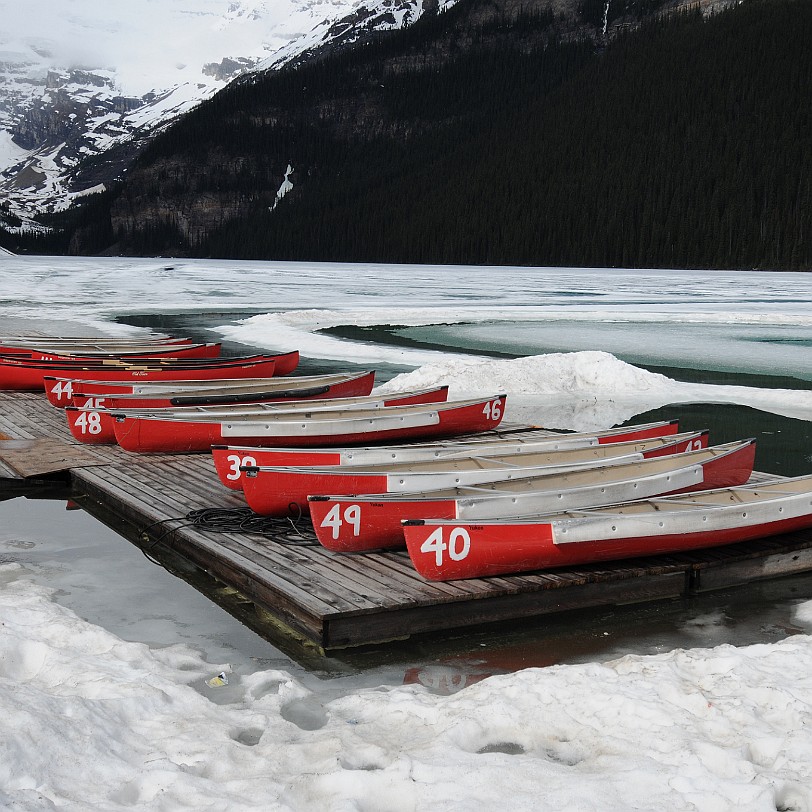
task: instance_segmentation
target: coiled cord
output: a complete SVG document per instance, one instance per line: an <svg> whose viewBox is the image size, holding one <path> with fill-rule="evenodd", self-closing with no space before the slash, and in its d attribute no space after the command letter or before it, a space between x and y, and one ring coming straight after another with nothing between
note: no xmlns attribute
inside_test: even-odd
<svg viewBox="0 0 812 812"><path fill-rule="evenodd" d="M158 563L149 553L157 545L177 530L186 527L194 526L201 531L227 533L247 533L263 536L267 539L284 546L318 546L318 542L313 532L298 526L303 516L301 509L295 502L289 506L291 516L281 518L262 516L255 513L249 508L204 508L191 511L182 517L174 517L158 521L144 528L140 533L140 539L146 546L141 549L144 555L152 561ZM178 525L168 527L159 535L155 536L150 532L155 528L172 522L183 522Z"/></svg>

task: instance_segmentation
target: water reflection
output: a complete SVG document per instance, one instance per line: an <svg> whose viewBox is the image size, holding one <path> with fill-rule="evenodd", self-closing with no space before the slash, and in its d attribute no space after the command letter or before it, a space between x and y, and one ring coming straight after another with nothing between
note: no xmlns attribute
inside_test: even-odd
<svg viewBox="0 0 812 812"><path fill-rule="evenodd" d="M492 675L512 672L524 668L610 660L630 654L653 655L679 648L707 648L725 644L738 646L775 642L791 635L812 633L812 612L798 612L799 606L812 599L812 575L803 575L765 581L716 593L637 606L575 612L473 631L405 644L399 651L358 653L347 652L339 658L361 671L379 664L380 657L390 656L390 667L401 664L404 683L420 684L433 693L450 694Z"/></svg>
<svg viewBox="0 0 812 812"><path fill-rule="evenodd" d="M202 652L212 666L212 675L227 667L235 691L240 676L266 669L285 669L326 700L367 686L419 684L434 693L452 693L491 675L558 664L608 660L628 654L656 654L678 648L711 647L723 643L742 645L775 641L797 633L812 633L812 611L798 611L803 602L812 602L812 575L787 577L693 597L632 606L586 610L417 638L399 643L325 655L278 640L276 646L210 600L189 583L155 565L123 537L81 510L67 512L64 500L32 500L17 498L0 503L0 563L22 563L34 580L56 589L56 601L121 637L159 647L182 643ZM225 693L216 701L230 701Z"/></svg>
<svg viewBox="0 0 812 812"><path fill-rule="evenodd" d="M785 417L747 407L727 404L680 404L673 407L664 407L643 413L635 418L634 422L642 422L679 417L681 430L691 430L710 429L710 443L718 444L751 437L757 439L755 470L783 476L798 476L812 473L812 422Z"/></svg>

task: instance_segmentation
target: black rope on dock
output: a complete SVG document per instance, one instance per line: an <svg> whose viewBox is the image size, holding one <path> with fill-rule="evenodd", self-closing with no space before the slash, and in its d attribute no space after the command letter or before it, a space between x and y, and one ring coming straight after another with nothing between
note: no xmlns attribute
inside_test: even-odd
<svg viewBox="0 0 812 812"><path fill-rule="evenodd" d="M311 534L306 536L296 524L302 517L302 510L293 502L290 507L292 516L283 518L275 518L258 515L249 508L207 508L194 510L181 517L173 517L154 522L143 529L140 534L141 541L149 545L141 549L145 556L156 563L150 554L151 550L174 532L184 527L193 526L203 531L229 533L250 533L264 536L277 543L288 546L318 546L318 540ZM152 537L150 531L155 528L171 522L183 522L178 525L169 527L159 535Z"/></svg>
<svg viewBox="0 0 812 812"><path fill-rule="evenodd" d="M296 505L298 513L295 517L276 518L258 515L248 508L227 509L209 508L192 511L185 516L200 530L219 532L246 532L267 536L282 544L311 546L319 544L316 539L303 533L296 523L303 515ZM281 534L291 534L295 534L295 539L289 535L283 538Z"/></svg>
<svg viewBox="0 0 812 812"><path fill-rule="evenodd" d="M153 538L150 537L149 531L153 528L166 524L169 522L182 521L187 517L173 517L155 522L149 525L140 532L139 536L144 545L148 545L141 548L141 551L146 558L153 563L159 566L163 566L161 562L157 560L151 555L151 551L162 542L176 530L189 525L190 522L166 529L163 533Z"/></svg>

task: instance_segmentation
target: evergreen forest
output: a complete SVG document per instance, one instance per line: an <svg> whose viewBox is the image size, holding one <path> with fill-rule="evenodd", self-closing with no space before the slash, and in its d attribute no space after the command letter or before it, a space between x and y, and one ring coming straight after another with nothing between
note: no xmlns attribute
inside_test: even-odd
<svg viewBox="0 0 812 812"><path fill-rule="evenodd" d="M29 249L259 259L325 260L462 264L810 270L812 264L812 5L808 0L751 0L707 18L697 11L652 14L654 2L640 2L635 24L616 28L611 40L568 34L551 12L528 12L511 19L472 23L471 9L479 0L463 0L447 13L426 18L409 29L311 63L237 82L156 138L114 192L52 222L54 234ZM275 196L289 164L293 189L281 200ZM583 14L598 17L598 5L584 2Z"/></svg>

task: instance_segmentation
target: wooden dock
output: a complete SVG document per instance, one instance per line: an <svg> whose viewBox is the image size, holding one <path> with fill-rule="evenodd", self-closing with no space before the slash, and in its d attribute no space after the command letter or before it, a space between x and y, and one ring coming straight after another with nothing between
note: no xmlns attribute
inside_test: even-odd
<svg viewBox="0 0 812 812"><path fill-rule="evenodd" d="M45 488L57 481L69 482L77 502L159 560L183 560L186 577L194 571L218 586L206 592L232 610L235 604L249 608L253 627L277 644L281 638L325 651L397 641L414 635L464 629L473 626L587 608L659 600L745 584L753 580L812 571L812 531L691 553L546 572L443 583L427 583L416 573L405 551L348 555L328 552L318 544L308 519L275 520L262 527L218 529L204 523L212 514L234 520L247 513L242 496L221 486L209 455L134 455L110 446L81 445L70 436L64 415L37 393L0 392L0 433L12 439L0 441L0 495Z"/></svg>

